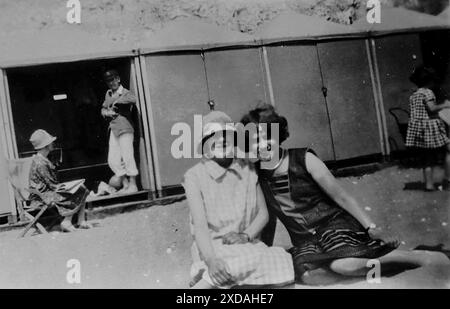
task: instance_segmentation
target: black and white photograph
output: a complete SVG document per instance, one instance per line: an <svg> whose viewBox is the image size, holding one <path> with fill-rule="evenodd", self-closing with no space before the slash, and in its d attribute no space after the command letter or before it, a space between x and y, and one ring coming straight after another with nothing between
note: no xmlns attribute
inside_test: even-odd
<svg viewBox="0 0 450 309"><path fill-rule="evenodd" d="M272 303L275 291L316 289L450 289L450 43L450 0L0 0L0 289L167 289L181 291L167 303L206 306L216 303ZM222 290L221 298L211 298L206 290Z"/></svg>

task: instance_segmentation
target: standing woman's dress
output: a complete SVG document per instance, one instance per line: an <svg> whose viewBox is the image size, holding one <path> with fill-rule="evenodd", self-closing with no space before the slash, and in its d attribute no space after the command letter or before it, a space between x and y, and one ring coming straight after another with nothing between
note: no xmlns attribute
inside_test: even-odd
<svg viewBox="0 0 450 309"><path fill-rule="evenodd" d="M253 166L236 159L229 168L225 169L213 161L207 160L199 163L187 171L185 175L184 186L187 192L197 195L203 203L211 239L216 256L224 260L230 268L231 275L235 280L235 285L266 285L292 283L294 279L294 274L291 256L283 248L268 247L257 238L250 243L229 245L222 244L222 237L229 232L243 232L252 223L258 212L256 200L256 191L258 180ZM207 267L202 258L194 239L191 252L193 260L191 274L194 284L202 278L212 285L214 285L208 273ZM191 231L194 236L194 227L191 219Z"/></svg>
<svg viewBox="0 0 450 309"><path fill-rule="evenodd" d="M419 88L410 98L410 118L408 126L406 141L406 146L419 148L434 149L441 148L450 142L449 138L447 136L445 124L438 116L437 114L430 113L428 112L426 102L431 101L436 102L436 98L432 90L425 88Z"/></svg>
<svg viewBox="0 0 450 309"><path fill-rule="evenodd" d="M47 158L46 158L39 153L33 156L30 172L29 183L30 189L35 190L41 193L42 199L38 194L31 193L29 199L31 208L41 208L45 201L45 204L55 203L57 210L61 216L68 216L77 213L85 201L89 192L85 186L82 184L74 194L57 192L57 187L58 183L56 169L55 165Z"/></svg>

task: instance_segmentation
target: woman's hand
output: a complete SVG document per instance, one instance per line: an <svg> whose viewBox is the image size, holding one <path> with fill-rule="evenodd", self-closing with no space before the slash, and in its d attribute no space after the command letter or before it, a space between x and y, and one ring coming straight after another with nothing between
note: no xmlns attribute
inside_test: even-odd
<svg viewBox="0 0 450 309"><path fill-rule="evenodd" d="M393 247L397 247L399 246L399 242L398 238L386 232L382 229L378 227L374 227L376 228L370 228L368 231L369 236L374 239L379 239L385 243L386 244Z"/></svg>
<svg viewBox="0 0 450 309"><path fill-rule="evenodd" d="M223 244L229 245L234 244L242 244L247 243L249 242L249 238L247 234L243 233L230 232L225 235L222 237Z"/></svg>
<svg viewBox="0 0 450 309"><path fill-rule="evenodd" d="M118 114L113 110L111 109L102 109L102 115L105 117L113 117Z"/></svg>
<svg viewBox="0 0 450 309"><path fill-rule="evenodd" d="M229 285L233 283L233 279L230 273L228 266L225 261L219 258L213 258L211 259L206 261L206 263L208 267L208 272L214 284L214 285L218 286Z"/></svg>

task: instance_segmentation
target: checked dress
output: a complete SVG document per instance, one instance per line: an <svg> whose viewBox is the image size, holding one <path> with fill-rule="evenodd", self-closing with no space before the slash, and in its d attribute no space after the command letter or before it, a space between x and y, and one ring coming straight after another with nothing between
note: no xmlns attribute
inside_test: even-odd
<svg viewBox="0 0 450 309"><path fill-rule="evenodd" d="M436 102L436 98L432 90L424 88L419 88L410 98L410 116L407 133L406 142L406 147L413 147L433 149L442 147L443 146L450 142L449 138L447 136L445 124L439 117L428 112L426 103L430 101Z"/></svg>

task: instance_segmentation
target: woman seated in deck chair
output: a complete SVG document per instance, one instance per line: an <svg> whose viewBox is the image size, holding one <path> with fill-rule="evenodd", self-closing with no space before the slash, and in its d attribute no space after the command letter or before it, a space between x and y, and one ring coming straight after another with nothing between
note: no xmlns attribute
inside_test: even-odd
<svg viewBox="0 0 450 309"><path fill-rule="evenodd" d="M259 240L259 235L268 220L268 213L253 165L234 158L234 145L230 136L235 133L229 117L222 112L214 111L203 117L203 138L198 146L203 149L203 160L188 170L185 175L183 184L185 189L191 216L191 228L194 239L191 252L193 259L191 288L230 288L236 286L284 285L294 281L294 272L290 255L283 248L269 247Z"/></svg>
<svg viewBox="0 0 450 309"><path fill-rule="evenodd" d="M450 261L443 253L418 250L406 251L397 249L399 242L383 229L381 225L375 225L374 221L363 211L357 201L344 190L325 165L310 148L287 149L280 148L280 144L288 138L289 134L287 120L276 113L273 106L264 104L245 115L242 120L243 124L253 123L257 125L267 124L266 132L261 130L258 137L249 150L255 152L260 161L273 162L273 166L260 166L259 171L259 181L272 219L263 234L263 239L268 245L272 244L274 237L276 217L282 222L289 233L293 246L289 251L292 255L297 281L307 284L323 284L345 279L341 276L366 276L370 269L367 263L371 259L376 259L380 262L382 274L391 274L414 268L433 265L444 269L450 267ZM271 136L271 124L279 125L278 136Z"/></svg>
<svg viewBox="0 0 450 309"><path fill-rule="evenodd" d="M55 205L58 212L64 219L61 223L61 230L68 232L76 230L72 223L73 216L77 214L77 227L86 229L92 226L85 221L85 202L89 192L82 183L68 192L63 189L57 179L56 166L48 159L48 155L54 150L54 142L57 138L52 136L44 130L38 129L30 136L30 141L37 152L33 157L31 166L29 184L31 191L38 191L40 195L32 192L29 197L30 207L38 209L45 204L49 205L51 204Z"/></svg>

